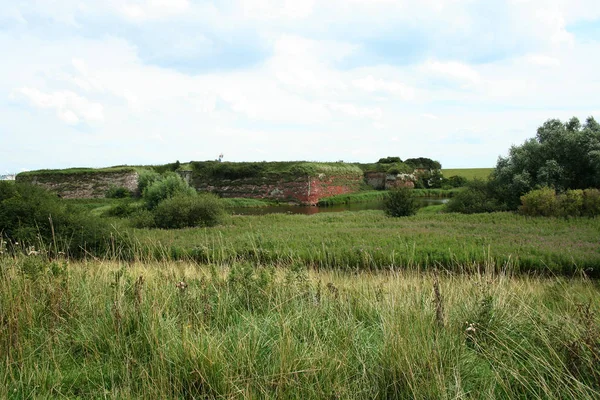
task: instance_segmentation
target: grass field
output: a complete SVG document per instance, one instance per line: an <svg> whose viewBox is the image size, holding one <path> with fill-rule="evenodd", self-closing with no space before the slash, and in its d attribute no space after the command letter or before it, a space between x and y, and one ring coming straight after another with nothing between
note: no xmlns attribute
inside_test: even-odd
<svg viewBox="0 0 600 400"><path fill-rule="evenodd" d="M571 274L581 269L592 275L600 275L600 245L598 241L600 219L576 218L572 219L534 218L507 213L469 215L453 214L423 214L404 218L387 218L382 211L368 211L297 215L231 216L224 225L209 229L159 230L134 230L139 257L161 259L192 259L203 262L222 262L243 261L289 265L299 263L316 268L337 268L355 270L396 268L425 269L436 266L455 271L476 269L484 265L493 265L499 269L507 268L516 271L536 271L542 273Z"/></svg>
<svg viewBox="0 0 600 400"><path fill-rule="evenodd" d="M442 169L442 173L445 178L449 178L453 176L460 176L470 180L479 179L483 180L487 179L490 174L493 170L493 168L473 168L469 169Z"/></svg>
<svg viewBox="0 0 600 400"><path fill-rule="evenodd" d="M600 357L599 286L585 279L516 277L490 273L462 275L408 271L366 273L306 270L299 265L283 268L243 261L230 264L160 263L115 263L107 261L72 262L57 260L50 262L36 256L14 258L3 256L0 260L0 399L70 398L87 399L178 399L225 398L350 399L462 398L467 399L597 399L600 395Z"/></svg>

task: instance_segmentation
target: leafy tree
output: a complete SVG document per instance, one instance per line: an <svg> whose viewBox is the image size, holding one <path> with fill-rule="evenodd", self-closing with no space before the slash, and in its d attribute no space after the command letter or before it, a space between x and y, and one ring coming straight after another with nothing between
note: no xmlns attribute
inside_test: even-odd
<svg viewBox="0 0 600 400"><path fill-rule="evenodd" d="M382 158L377 161L378 164L387 164L398 163L402 163L402 160L399 158L401 157L384 157L386 158Z"/></svg>
<svg viewBox="0 0 600 400"><path fill-rule="evenodd" d="M534 189L542 187L549 187L561 192L570 189L583 189L593 187L600 187L600 125L590 116L583 125L575 117L565 123L555 119L546 121L537 131L536 137L527 140L520 146L511 146L507 158L499 157L492 179L498 190L499 194L511 209L516 209L520 203L520 197Z"/></svg>
<svg viewBox="0 0 600 400"><path fill-rule="evenodd" d="M441 169L441 164L437 161L427 158L420 157L418 158L410 158L405 160L404 163L405 163L416 169L423 169L432 171Z"/></svg>
<svg viewBox="0 0 600 400"><path fill-rule="evenodd" d="M156 181L161 179L161 174L153 170L149 169L145 169L139 172L138 181L138 191L141 196L144 192L144 190Z"/></svg>

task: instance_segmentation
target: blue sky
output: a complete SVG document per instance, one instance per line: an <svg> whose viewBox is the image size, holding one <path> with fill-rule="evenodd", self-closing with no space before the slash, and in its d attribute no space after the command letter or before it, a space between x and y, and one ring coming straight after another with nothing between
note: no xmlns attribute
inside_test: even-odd
<svg viewBox="0 0 600 400"><path fill-rule="evenodd" d="M596 0L424 0L420 1L372 0L233 0L211 1L181 0L147 0L61 1L23 0L6 2L0 6L0 46L4 55L0 68L0 174L30 169L145 164L214 159L222 152L228 161L301 160L372 162L383 156L430 157L441 161L444 167L491 167L511 146L535 135L536 128L549 118L600 117L600 3Z"/></svg>

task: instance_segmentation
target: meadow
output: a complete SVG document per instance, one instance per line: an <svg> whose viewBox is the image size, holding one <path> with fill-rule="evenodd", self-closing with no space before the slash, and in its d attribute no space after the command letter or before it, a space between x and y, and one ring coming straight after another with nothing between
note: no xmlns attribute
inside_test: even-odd
<svg viewBox="0 0 600 400"><path fill-rule="evenodd" d="M494 168L470 168L452 169L448 169L442 168L442 173L445 178L449 178L453 176L458 176L463 177L469 180L479 179L482 180L486 180L492 172L493 172Z"/></svg>
<svg viewBox="0 0 600 400"><path fill-rule="evenodd" d="M288 265L297 263L319 269L365 270L406 269L426 270L435 267L464 272L476 270L483 265L493 265L497 270L507 269L517 272L572 275L581 271L591 276L600 276L600 218L533 218L510 213L500 213L468 215L439 213L440 207L434 205L431 213L426 207L419 215L403 218L389 218L377 210L306 215L273 214L261 216L230 216L223 225L212 228L195 228L176 230L142 229L133 230L136 257L159 260L193 260L206 263L242 261Z"/></svg>
<svg viewBox="0 0 600 400"><path fill-rule="evenodd" d="M111 226L109 246L85 249L69 260L59 247L66 241L28 243L0 240L0 399L90 398L124 399L137 398L184 399L234 398L351 399L458 398L468 399L557 398L593 399L600 397L600 245L600 218L534 218L507 212L470 215L443 213L444 204L421 208L415 216L392 219L379 210L301 215L272 214L259 216L228 215L217 225L209 228L163 229L134 229L130 217L117 218L108 211L127 204L140 210L144 203L130 199L54 200L70 206L69 212L95 215ZM258 206L261 202L243 200L236 205Z"/></svg>
<svg viewBox="0 0 600 400"><path fill-rule="evenodd" d="M551 399L559 398L592 399L600 397L600 360L599 283L583 278L546 278L495 273L493 268L469 274L399 270L362 273L308 269L299 263L283 268L257 262L209 263L144 261L127 263L104 260L72 261L57 259L50 261L38 255L9 257L0 255L0 397L5 399L86 398L126 399L133 398L187 399L198 398L385 399L425 398L506 399L520 398Z"/></svg>

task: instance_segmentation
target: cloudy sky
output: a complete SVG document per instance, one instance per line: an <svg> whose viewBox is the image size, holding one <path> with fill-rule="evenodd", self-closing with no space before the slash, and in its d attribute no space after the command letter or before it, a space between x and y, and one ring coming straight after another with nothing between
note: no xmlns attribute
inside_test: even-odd
<svg viewBox="0 0 600 400"><path fill-rule="evenodd" d="M129 164L156 164L177 161L215 159L222 151L226 161L303 160L372 162L383 156L428 157L441 161L444 167L490 167L513 145L535 135L536 128L548 118L600 117L600 0L97 0L0 0L0 173L43 168Z"/></svg>

